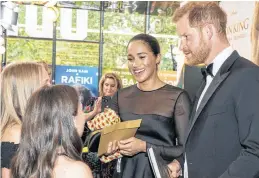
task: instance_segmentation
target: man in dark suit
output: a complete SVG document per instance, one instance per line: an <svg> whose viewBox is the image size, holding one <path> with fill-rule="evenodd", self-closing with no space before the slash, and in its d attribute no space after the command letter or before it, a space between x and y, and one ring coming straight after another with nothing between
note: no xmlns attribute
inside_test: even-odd
<svg viewBox="0 0 259 178"><path fill-rule="evenodd" d="M191 65L196 65L202 63L206 64L207 68L203 69L204 79L198 92L197 92L191 116L189 128L187 131L185 145L185 163L181 164L175 160L168 166L171 170L172 177L178 177L180 172L180 167L183 167L184 177L193 178L252 178L259 177L259 70L257 66L248 60L240 56L237 51L231 48L226 35L226 28L227 18L225 12L214 2L189 2L175 11L173 19L176 24L178 33L181 39L181 43L180 48L183 52L187 62Z"/></svg>
<svg viewBox="0 0 259 178"><path fill-rule="evenodd" d="M185 64L184 66L183 79L183 87L187 92L192 102L194 101L196 94L196 93L200 87L200 83L203 77L202 78L201 71L201 67L205 67L203 66L190 66Z"/></svg>

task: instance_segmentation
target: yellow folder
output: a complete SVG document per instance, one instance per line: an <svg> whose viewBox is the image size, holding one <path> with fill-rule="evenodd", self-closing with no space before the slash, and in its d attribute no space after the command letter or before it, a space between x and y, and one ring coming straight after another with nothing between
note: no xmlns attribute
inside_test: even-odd
<svg viewBox="0 0 259 178"><path fill-rule="evenodd" d="M115 140L118 141L130 138L135 136L137 130L140 126L142 119L137 119L139 120L126 121L118 123L108 127L106 127L102 130L101 135L100 141L98 149L98 156L101 156L107 152L107 150L109 142L111 142Z"/></svg>

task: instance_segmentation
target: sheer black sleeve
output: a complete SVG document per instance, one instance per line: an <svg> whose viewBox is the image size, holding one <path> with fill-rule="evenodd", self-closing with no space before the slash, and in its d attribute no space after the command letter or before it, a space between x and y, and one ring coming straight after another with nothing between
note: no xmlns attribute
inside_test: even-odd
<svg viewBox="0 0 259 178"><path fill-rule="evenodd" d="M155 149L160 152L160 155L166 160L172 160L181 157L184 151L183 143L184 144L185 135L188 125L191 108L190 104L190 100L187 93L186 92L182 92L179 96L176 102L174 110L174 122L173 127L175 127L176 137L177 137L176 146L170 146L155 145L148 143L147 144L147 148L153 147Z"/></svg>
<svg viewBox="0 0 259 178"><path fill-rule="evenodd" d="M110 108L113 110L119 115L119 111L118 96L118 92L116 92L113 96L111 100Z"/></svg>

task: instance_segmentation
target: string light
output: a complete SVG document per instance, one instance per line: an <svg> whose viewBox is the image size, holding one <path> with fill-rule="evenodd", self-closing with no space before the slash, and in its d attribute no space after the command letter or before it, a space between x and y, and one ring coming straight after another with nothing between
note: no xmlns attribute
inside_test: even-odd
<svg viewBox="0 0 259 178"><path fill-rule="evenodd" d="M54 6L58 3L57 2L56 0L51 0L49 1L43 6L47 7L47 16L50 21L55 22L56 22L59 16L59 10Z"/></svg>
<svg viewBox="0 0 259 178"><path fill-rule="evenodd" d="M49 20L53 22L57 21L57 20L59 16L59 10L55 7L48 7L47 10L47 14L46 14Z"/></svg>

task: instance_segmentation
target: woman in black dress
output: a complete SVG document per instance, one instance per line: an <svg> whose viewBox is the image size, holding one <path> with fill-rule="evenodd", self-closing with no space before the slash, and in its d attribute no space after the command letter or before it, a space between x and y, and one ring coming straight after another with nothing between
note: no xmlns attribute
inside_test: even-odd
<svg viewBox="0 0 259 178"><path fill-rule="evenodd" d="M128 45L128 66L131 73L138 83L135 85L122 89L115 94L113 98L112 107L119 115L122 121L142 119L142 123L135 136L126 140L110 143L107 152L108 154L112 153L118 149L123 156L117 163L115 177L132 178L153 178L154 176L146 152L147 148L153 147L156 152L168 163L175 159L181 159L183 155L183 146L185 131L188 125L190 110L190 102L187 93L182 89L167 84L160 80L158 76L158 66L161 60L160 48L157 39L147 34L139 34L131 39Z"/></svg>

